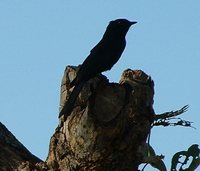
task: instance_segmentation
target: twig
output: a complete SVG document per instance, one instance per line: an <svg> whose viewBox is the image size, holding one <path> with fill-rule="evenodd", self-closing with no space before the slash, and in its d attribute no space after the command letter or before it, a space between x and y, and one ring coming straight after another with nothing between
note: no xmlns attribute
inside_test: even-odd
<svg viewBox="0 0 200 171"><path fill-rule="evenodd" d="M180 109L176 111L167 112L160 114L156 114L154 120L156 121L160 119L164 119L174 117L186 112L187 112L187 111L189 107L189 105L186 105Z"/></svg>
<svg viewBox="0 0 200 171"><path fill-rule="evenodd" d="M188 110L189 106L190 105L186 105L180 109L176 111L167 112L160 114L155 115L154 120L154 122L152 126L165 126L163 127L170 126L177 126L192 127L192 122L184 120L180 119L182 118L177 118L175 117L184 113ZM176 122L171 122L172 120L176 120Z"/></svg>

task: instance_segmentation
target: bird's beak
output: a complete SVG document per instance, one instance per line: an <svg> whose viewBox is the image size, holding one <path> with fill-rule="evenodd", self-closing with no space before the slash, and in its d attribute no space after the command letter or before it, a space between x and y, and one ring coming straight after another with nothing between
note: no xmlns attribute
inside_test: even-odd
<svg viewBox="0 0 200 171"><path fill-rule="evenodd" d="M129 23L131 23L131 25L137 24L136 23L138 22L134 21Z"/></svg>

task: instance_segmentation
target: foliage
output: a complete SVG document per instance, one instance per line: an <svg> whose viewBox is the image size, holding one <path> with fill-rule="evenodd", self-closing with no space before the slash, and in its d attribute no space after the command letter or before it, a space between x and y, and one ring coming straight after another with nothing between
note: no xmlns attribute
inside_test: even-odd
<svg viewBox="0 0 200 171"><path fill-rule="evenodd" d="M193 171L199 167L200 163L200 149L199 149L197 144L194 144L189 147L187 151L181 151L176 153L173 157L171 163L171 171ZM186 105L179 110L175 111L167 112L160 114L155 115L154 121L151 127L156 126L165 126L163 127L172 126L177 126L192 127L192 122L183 120L184 119L178 118L177 117L177 116L182 114L188 110L186 109L190 106ZM162 155L156 155L154 149L150 146L149 142L147 143L142 145L139 151L142 155L142 159L141 163L145 163L145 165L142 169L142 171L144 171L145 167L149 164L153 167L161 171L165 171L167 170L164 161L163 163L164 156ZM150 139L150 134L149 137Z"/></svg>
<svg viewBox="0 0 200 171"><path fill-rule="evenodd" d="M196 169L200 164L200 149L199 149L197 144L194 144L190 146L187 151L181 151L176 153L173 157L171 163L171 171L192 171ZM183 161L180 160L182 159ZM185 166L185 170L184 168ZM188 165L190 166L187 166Z"/></svg>

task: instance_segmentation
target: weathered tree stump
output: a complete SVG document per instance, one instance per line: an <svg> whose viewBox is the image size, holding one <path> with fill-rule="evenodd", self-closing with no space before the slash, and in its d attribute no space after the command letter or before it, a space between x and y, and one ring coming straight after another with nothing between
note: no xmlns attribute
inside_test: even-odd
<svg viewBox="0 0 200 171"><path fill-rule="evenodd" d="M140 163L141 157L138 151L139 147L145 142L150 131L154 115L153 106L154 84L150 77L140 70L134 70L126 69L123 73L119 84L115 83L109 83L105 76L100 74L86 83L78 97L71 115L64 121L60 118L60 124L51 139L49 153L47 160L47 164L51 170L64 170L71 171L75 170L94 171L103 171L107 170L112 171L129 171L138 170L138 166ZM62 81L61 92L61 108L67 99L71 91L69 84L74 78L78 69L77 67L67 67Z"/></svg>

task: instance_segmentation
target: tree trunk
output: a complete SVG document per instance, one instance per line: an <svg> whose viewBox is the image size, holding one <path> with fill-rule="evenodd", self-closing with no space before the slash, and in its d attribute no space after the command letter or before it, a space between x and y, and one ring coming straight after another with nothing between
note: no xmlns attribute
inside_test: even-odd
<svg viewBox="0 0 200 171"><path fill-rule="evenodd" d="M154 84L150 77L140 70L132 70L128 69L123 72L119 85L118 83L109 83L106 77L100 74L86 83L83 88L77 99L72 112L70 116L67 117L66 121L63 120L64 116L60 118L60 123L50 141L49 152L46 162L42 163L39 159L35 160L30 159L29 162L34 165L36 170L69 171L137 171L142 159L139 149L145 142L150 131L154 115L153 107ZM64 74L61 87L61 109L73 88L70 88L69 84L74 78L79 67L67 67ZM39 164L35 164L35 162L40 162ZM7 165L6 161L3 165Z"/></svg>
<svg viewBox="0 0 200 171"><path fill-rule="evenodd" d="M35 164L41 162L41 160L35 156L30 153L12 134L0 121L0 171L15 171L13 170L19 171L17 170L22 171L22 170L26 171L30 170L35 167Z"/></svg>

